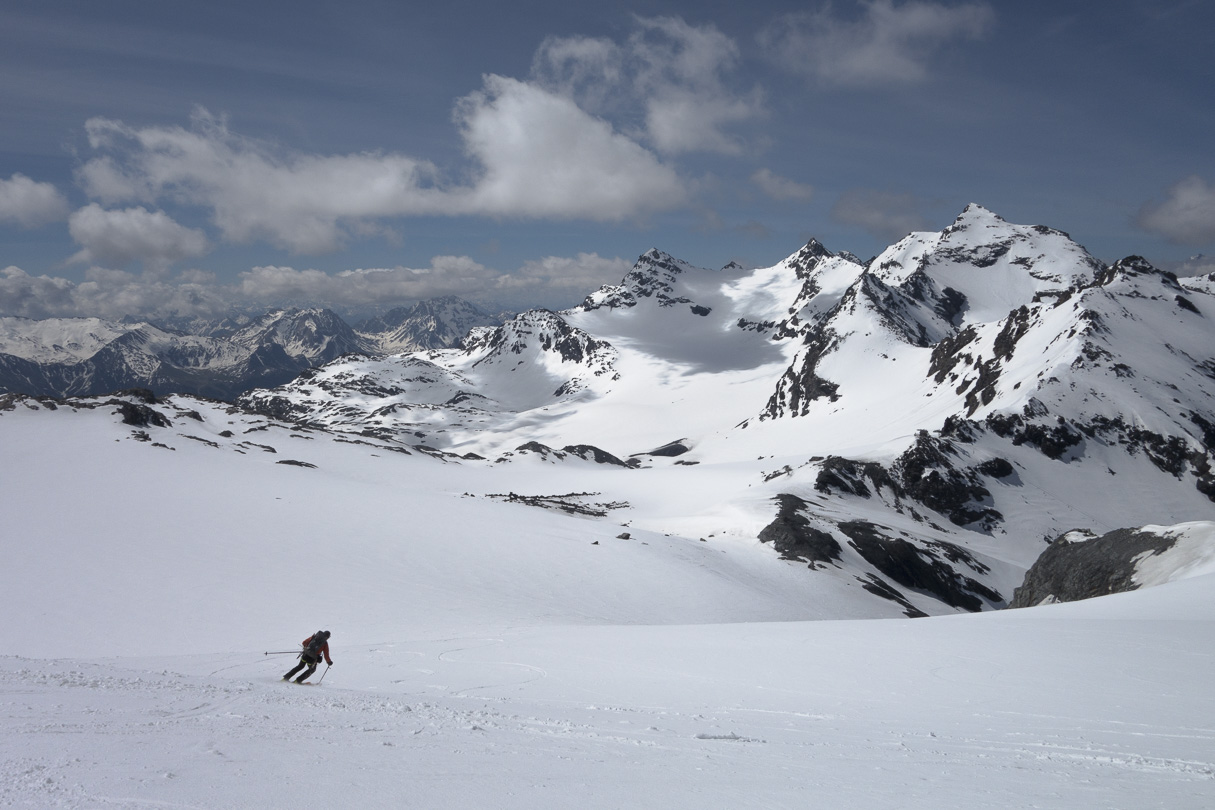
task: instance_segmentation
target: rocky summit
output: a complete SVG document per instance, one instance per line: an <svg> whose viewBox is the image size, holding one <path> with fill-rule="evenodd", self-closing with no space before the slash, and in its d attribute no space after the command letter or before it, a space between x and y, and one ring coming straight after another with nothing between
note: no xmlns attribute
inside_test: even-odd
<svg viewBox="0 0 1215 810"><path fill-rule="evenodd" d="M248 433L284 434L290 464L323 471L332 461L297 455L317 437L373 459L399 455L409 487L441 487L425 505L458 522L468 503L444 501L451 489L497 505L614 524L648 543L711 543L731 560L753 554L798 570L797 616L914 616L1005 607L1046 545L1061 535L1207 520L1215 508L1215 285L1210 278L1179 278L1133 256L1107 266L1053 227L1014 225L973 204L941 232L910 234L868 262L813 240L773 267L702 269L655 249L644 253L619 284L601 287L568 311L531 310L497 324L478 323L454 340L450 325L479 315L451 300L397 313L355 331L325 310L278 312L190 335L139 324L11 322L5 343L69 391L88 393L132 379L145 389L169 380L211 380L267 382L229 404L201 406L188 397L36 400L10 393L2 407L61 420L65 411L101 410L145 447L179 449L183 441L242 456L250 452ZM452 345L382 355L423 322ZM199 414L188 425L170 411ZM448 467L439 484L432 464Z"/></svg>
<svg viewBox="0 0 1215 810"><path fill-rule="evenodd" d="M11 317L0 318L0 391L39 396L88 396L139 386L163 393L187 393L229 400L250 389L287 383L306 370L348 354L376 356L454 345L472 326L500 323L502 319L458 298L448 297L396 310L364 322L357 331L331 310L321 308L276 310L255 315L241 315L217 320L173 318L155 324L128 317L116 322L92 318L62 318L39 320Z"/></svg>
<svg viewBox="0 0 1215 810"><path fill-rule="evenodd" d="M583 446L636 462L618 475L665 483L642 487L667 494L630 525L690 534L709 524L721 535L778 541L774 552L814 569L808 576L844 581L908 615L1003 606L1048 541L1076 527L1103 532L1151 522L1166 524L1210 516L1215 492L1215 298L1210 278L1177 278L1134 256L1106 266L1057 228L1011 224L979 205L970 205L942 232L913 233L867 262L812 241L773 267L700 269L658 250L646 251L618 285L602 287L573 310L527 312L498 327L477 327L456 347L376 360L344 357L280 387L252 391L239 399L243 408L329 431L368 434L514 468L531 457L579 475L586 457L535 450ZM677 443L679 455L654 452Z"/></svg>

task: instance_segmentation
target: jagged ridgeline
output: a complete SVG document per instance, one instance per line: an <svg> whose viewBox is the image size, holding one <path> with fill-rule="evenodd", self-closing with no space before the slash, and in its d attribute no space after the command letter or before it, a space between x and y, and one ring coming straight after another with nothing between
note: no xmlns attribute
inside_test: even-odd
<svg viewBox="0 0 1215 810"><path fill-rule="evenodd" d="M1012 224L974 204L941 233L913 233L868 262L813 241L773 268L702 270L655 249L644 254L620 284L601 288L568 312L528 312L500 327L474 330L460 347L383 361L343 360L278 389L253 392L240 401L248 408L334 429L404 436L511 465L530 458L574 466L583 460L552 449L588 445L641 467L684 466L690 481L708 465L762 461L744 497L765 491L767 516L749 529L751 537L783 537L780 554L804 561L822 575L846 577L913 615L944 605L971 610L1004 604L1046 542L1079 525L1095 531L1208 517L1215 492L1210 453L1215 441L1215 285L1210 278L1177 278L1134 256L1107 267L1058 229ZM685 452L674 458L648 453L675 440Z"/></svg>
<svg viewBox="0 0 1215 810"><path fill-rule="evenodd" d="M229 400L252 388L285 384L306 370L350 353L375 356L452 346L473 326L501 323L500 319L459 298L446 297L392 310L353 328L330 309L278 310L254 317L244 316L217 320L177 318L151 323L129 318L114 322L95 318L63 318L39 320L11 317L0 318L0 392L55 397L96 395L139 386L161 393L189 393Z"/></svg>
<svg viewBox="0 0 1215 810"><path fill-rule="evenodd" d="M513 480L485 491L518 493L514 506L544 503L561 492L590 492L622 507L595 519L626 521L631 529L768 547L773 564L803 568L827 592L861 593L883 611L916 615L1004 606L1048 541L1077 528L1101 535L1120 528L1210 519L1215 512L1215 278L1177 278L1134 256L1106 266L1058 229L1012 224L973 204L942 232L912 233L868 262L813 241L773 267L700 269L655 249L644 254L619 284L602 287L569 311L528 311L501 324L476 326L452 346L379 357L348 353L238 398L240 409L287 422L430 450L450 464L481 465ZM517 481L551 481L550 488L528 490Z"/></svg>

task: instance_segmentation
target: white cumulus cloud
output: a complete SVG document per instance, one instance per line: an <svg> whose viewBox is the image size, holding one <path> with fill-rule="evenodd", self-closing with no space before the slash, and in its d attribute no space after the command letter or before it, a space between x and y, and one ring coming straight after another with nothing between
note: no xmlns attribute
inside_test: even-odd
<svg viewBox="0 0 1215 810"><path fill-rule="evenodd" d="M462 99L456 115L467 150L484 168L472 187L450 192L458 210L500 216L617 221L673 207L684 201L685 190L675 171L633 140L614 130L608 122L588 114L569 98L519 80L493 75L485 77L485 89Z"/></svg>
<svg viewBox="0 0 1215 810"><path fill-rule="evenodd" d="M571 98L531 83L489 74L482 89L457 101L454 120L471 162L469 184L449 184L434 164L400 154L374 152L340 155L298 153L232 132L225 120L199 108L188 126L131 127L119 121L95 117L86 124L91 146L100 153L80 168L78 178L87 194L109 205L171 201L205 209L225 241L243 243L261 239L297 254L335 251L351 236L384 233L381 220L400 217L474 215L498 217L622 221L677 207L685 201L686 191L678 173L637 142L579 107Z"/></svg>
<svg viewBox="0 0 1215 810"><path fill-rule="evenodd" d="M232 304L226 291L209 282L185 275L171 279L93 268L86 271L84 281L79 282L44 275L32 276L14 265L0 270L0 314L38 319L53 317L100 317L117 319L127 315L151 316L198 315L213 316L227 311Z"/></svg>
<svg viewBox="0 0 1215 810"><path fill-rule="evenodd" d="M892 0L859 0L862 14L856 19L837 16L833 4L821 2L816 9L782 16L761 32L760 41L775 62L790 71L828 85L855 86L896 85L920 82L928 76L930 60L943 48L953 41L979 39L989 31L995 20L994 10L985 2L951 5L923 0L913 0L898 5Z"/></svg>
<svg viewBox="0 0 1215 810"><path fill-rule="evenodd" d="M743 123L763 115L762 96L758 90L742 93L733 92L726 85L723 76L735 69L739 56L737 45L712 25L692 26L678 17L636 18L640 29L630 40L631 59L643 67L638 71L637 85L646 95L646 125L649 136L659 150L668 153L703 151L734 154L744 151L742 141L728 130L731 125Z"/></svg>
<svg viewBox="0 0 1215 810"><path fill-rule="evenodd" d="M572 257L546 256L505 271L484 265L468 256L434 256L427 266L355 269L337 272L279 266L258 266L241 273L233 284L220 283L212 273L191 268L170 274L140 274L97 267L87 268L83 282L48 276L33 276L16 266L0 269L0 316L46 317L199 316L214 317L236 309L264 308L287 305L322 305L344 311L385 309L441 296L454 295L495 306L518 307L546 306L557 308L571 306L602 285L619 282L631 265L623 259L602 257L594 253L580 253Z"/></svg>
<svg viewBox="0 0 1215 810"><path fill-rule="evenodd" d="M82 250L72 257L73 261L122 267L139 260L147 270L160 270L175 262L204 255L209 249L206 237L202 231L183 226L161 211L149 211L141 206L126 209L108 210L94 203L75 211L69 218L69 231L73 240L82 246Z"/></svg>
<svg viewBox="0 0 1215 810"><path fill-rule="evenodd" d="M713 25L694 26L677 17L635 17L635 31L621 44L603 38L555 37L543 42L534 59L533 75L540 84L575 99L585 108L628 119L639 116L644 123L636 133L660 152L669 155L701 151L737 155L745 150L745 140L732 130L766 114L760 89L738 90L728 80L736 72L740 56L737 44Z"/></svg>
<svg viewBox="0 0 1215 810"><path fill-rule="evenodd" d="M436 174L429 164L402 156L374 153L328 156L291 153L266 143L232 133L224 120L198 108L188 128L178 126L134 128L117 121L95 117L85 124L93 148L107 152L86 163L78 173L85 192L107 203L154 202L167 198L209 209L214 223L227 241L241 243L262 239L295 252L312 253L336 250L344 235L341 223L382 216L433 213L444 194L425 185Z"/></svg>
<svg viewBox="0 0 1215 810"><path fill-rule="evenodd" d="M66 218L70 209L67 200L51 183L37 182L22 174L16 172L7 180L0 178L0 223L13 222L25 228L34 228L53 222L60 221Z"/></svg>
<svg viewBox="0 0 1215 810"><path fill-rule="evenodd" d="M1145 230L1180 244L1201 246L1215 243L1215 186L1198 176L1191 176L1174 185L1167 191L1165 200L1148 203L1140 211L1137 221L1138 225Z"/></svg>

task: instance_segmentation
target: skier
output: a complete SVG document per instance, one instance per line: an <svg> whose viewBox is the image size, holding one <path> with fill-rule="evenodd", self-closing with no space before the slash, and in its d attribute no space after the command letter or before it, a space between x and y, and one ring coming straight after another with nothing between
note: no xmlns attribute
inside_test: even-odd
<svg viewBox="0 0 1215 810"><path fill-rule="evenodd" d="M327 664L332 666L333 662L330 657L328 641L331 635L329 631L318 631L302 642L303 650L300 657L300 663L282 677L284 681L288 681L298 672L306 667L308 668L296 679L295 683L303 683L312 675L323 656Z"/></svg>

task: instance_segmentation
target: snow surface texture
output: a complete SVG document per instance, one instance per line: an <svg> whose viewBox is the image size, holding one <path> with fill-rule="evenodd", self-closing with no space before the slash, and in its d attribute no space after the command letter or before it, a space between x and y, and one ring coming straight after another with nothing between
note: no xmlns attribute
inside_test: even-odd
<svg viewBox="0 0 1215 810"><path fill-rule="evenodd" d="M1180 280L1133 256L1107 268L1058 229L1012 224L974 204L943 232L912 234L865 265L850 253L833 253L815 240L773 268L705 270L651 249L618 285L601 288L570 312L527 312L499 327L473 330L460 347L377 359L344 357L279 388L250 392L240 403L267 416L487 459L532 484L526 496L590 490L631 507L620 519L633 527L688 538L718 536L750 543L793 503L777 552L815 568L814 577L863 591L889 614L918 615L1003 606L1047 541L1076 527L1102 533L1122 527L1209 519L1215 496L1215 296L1197 280ZM590 448L639 469L592 470L572 448ZM530 482L537 465L557 465L559 483ZM816 545L840 549L821 560L805 550Z"/></svg>
<svg viewBox="0 0 1215 810"><path fill-rule="evenodd" d="M64 401L0 397L0 536L6 564L0 568L0 804L35 807L856 807L1207 807L1214 792L1215 573L1211 573L1212 297L1131 259L1106 269L1055 230L1013 226L974 206L947 233L914 236L868 266L813 242L775 268L700 270L652 250L625 280L567 313L533 312L471 333L460 348L371 360L343 357L288 384L231 404L179 396L159 400L140 393ZM1167 552L1137 561L1137 591L1078 603L969 615L1003 605L1048 540L1073 528L1092 534L1141 526L1176 539ZM335 666L312 688L278 681L301 638L329 628Z"/></svg>
<svg viewBox="0 0 1215 810"><path fill-rule="evenodd" d="M911 621L802 621L823 614L879 615L886 602L779 558L754 540L672 538L615 522L624 509L596 495L566 498L613 516L599 519L477 494L504 481L549 489L572 469L601 470L594 462L474 464L368 437L345 437L250 416L228 406L181 397L152 403L129 397L47 405L22 399L0 417L7 480L0 490L6 563L0 575L4 652L0 662L0 805L21 807L362 808L708 807L1001 808L1206 807L1215 787L1215 660L1215 578L1192 564L1215 525L1160 528L1186 537L1168 584L1088 602ZM290 649L320 626L331 630L334 664L318 687L280 682L294 658L262 653ZM610 466L617 477L645 472Z"/></svg>

